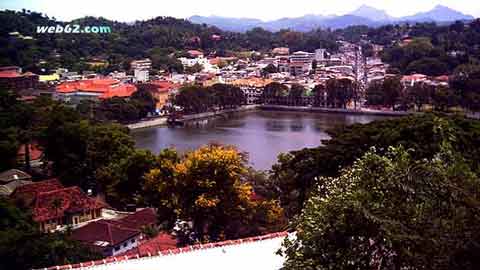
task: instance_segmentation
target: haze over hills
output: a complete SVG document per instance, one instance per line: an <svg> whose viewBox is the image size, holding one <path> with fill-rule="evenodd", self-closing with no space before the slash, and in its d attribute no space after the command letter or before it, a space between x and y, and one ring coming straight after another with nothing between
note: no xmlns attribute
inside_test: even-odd
<svg viewBox="0 0 480 270"><path fill-rule="evenodd" d="M212 25L228 31L244 32L256 27L261 27L267 30L276 31L287 28L298 31L309 31L318 28L330 28L334 29L343 28L354 25L365 25L373 27L391 23L412 22L451 22L459 20L467 21L475 19L473 16L465 14L442 5L435 6L432 10L425 12L420 12L410 16L396 18L389 15L386 11L365 5L363 5L355 10L345 15L336 16L312 15L305 15L301 17L293 18L285 18L269 21L263 21L258 19L248 18L233 18L214 16L193 16L189 18L190 22Z"/></svg>

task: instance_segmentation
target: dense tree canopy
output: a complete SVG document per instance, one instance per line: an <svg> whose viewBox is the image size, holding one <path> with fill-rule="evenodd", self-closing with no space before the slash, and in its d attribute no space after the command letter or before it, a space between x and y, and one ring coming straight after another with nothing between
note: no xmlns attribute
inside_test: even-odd
<svg viewBox="0 0 480 270"><path fill-rule="evenodd" d="M341 169L349 166L373 146L381 153L391 146L403 145L407 149L416 149L412 154L414 159L431 158L439 151L442 142L446 135L441 131L450 129L456 140L453 146L454 150L461 153L474 172L480 172L480 152L478 151L480 130L480 121L470 120L459 117L449 117L430 114L426 115L403 117L369 123L364 125L358 124L328 131L331 139L322 142L320 147L291 152L280 156L277 164L272 167L272 173L269 186L274 189L279 191L277 196L289 217L293 216L299 212L311 189L316 178L323 176L337 176Z"/></svg>
<svg viewBox="0 0 480 270"><path fill-rule="evenodd" d="M476 255L479 251L480 236L478 232L480 203L480 179L451 147L451 143L455 143L455 135L447 130L443 130L446 136L441 148L432 158L415 160L411 152L402 148L391 148L383 155L371 150L355 162L351 168L342 170L340 176L333 178L320 178L297 221L295 239L285 242L287 260L283 269L463 269L476 269L480 262Z"/></svg>

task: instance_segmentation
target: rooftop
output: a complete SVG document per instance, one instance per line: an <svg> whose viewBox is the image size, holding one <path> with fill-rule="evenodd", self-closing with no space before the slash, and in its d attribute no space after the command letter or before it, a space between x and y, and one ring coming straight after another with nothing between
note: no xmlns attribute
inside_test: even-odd
<svg viewBox="0 0 480 270"><path fill-rule="evenodd" d="M97 269L108 270L157 270L161 265L161 269L197 269L222 270L226 269L233 270L255 269L270 270L276 270L281 268L285 259L276 253L281 247L283 240L288 236L288 232L280 232L271 234L260 236L214 243L196 245L166 250L157 250L112 257L102 260L88 262L71 265L57 266L46 268L48 270L79 269L89 269L93 270Z"/></svg>

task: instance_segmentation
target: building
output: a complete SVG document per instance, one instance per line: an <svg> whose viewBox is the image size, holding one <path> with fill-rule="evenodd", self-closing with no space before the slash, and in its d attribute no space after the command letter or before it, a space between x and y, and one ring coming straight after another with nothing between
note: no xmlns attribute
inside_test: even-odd
<svg viewBox="0 0 480 270"><path fill-rule="evenodd" d="M100 218L102 209L107 205L95 198L87 196L79 187L69 187L65 188L58 180L53 179L33 183L17 187L11 195L13 200L31 210L33 220L38 223L39 227L42 232L48 232L62 229L68 226L77 226L95 219Z"/></svg>
<svg viewBox="0 0 480 270"><path fill-rule="evenodd" d="M130 97L137 89L135 85L131 84L123 83L118 80L109 78L94 78L96 79L91 79L68 82L63 82L56 87L56 91L55 98L62 101L70 104L77 105L83 100L89 100L96 101L116 97Z"/></svg>
<svg viewBox="0 0 480 270"><path fill-rule="evenodd" d="M274 80L258 78L252 77L254 78L238 79L236 80L231 82L230 84L237 86L244 92L246 98L247 104L247 105L256 104L260 103L260 100L265 86L272 82Z"/></svg>
<svg viewBox="0 0 480 270"><path fill-rule="evenodd" d="M156 100L156 112L160 114L165 114L164 107L168 102L171 94L180 88L180 84L177 84L170 81L164 80L155 80L148 83L142 84L137 86L141 87L151 93Z"/></svg>
<svg viewBox="0 0 480 270"><path fill-rule="evenodd" d="M30 72L22 73L21 67L13 66L8 66L6 67L0 67L0 89L17 91L24 90L33 89L37 88L39 80L39 76Z"/></svg>
<svg viewBox="0 0 480 270"><path fill-rule="evenodd" d="M151 68L152 63L150 59L146 59L140 60L136 60L131 62L131 67L134 71L134 77L137 82L145 82L149 80L149 71Z"/></svg>
<svg viewBox="0 0 480 270"><path fill-rule="evenodd" d="M324 49L319 49L315 50L315 60L318 62L324 61L325 60L326 50Z"/></svg>
<svg viewBox="0 0 480 270"><path fill-rule="evenodd" d="M315 58L315 54L301 51L298 51L289 56L290 66L289 64L290 71L289 69L290 74L296 75L300 75L308 73L312 70L312 63Z"/></svg>
<svg viewBox="0 0 480 270"><path fill-rule="evenodd" d="M226 269L233 270L255 269L270 270L276 270L282 268L285 258L277 253L282 247L282 244L286 237L293 238L286 232L280 232L271 234L242 239L214 243L202 244L173 249L163 250L151 250L134 254L116 256L97 261L85 262L80 264L48 267L46 270L64 269L117 270L153 270L161 268L166 270L175 269L199 269L222 270Z"/></svg>
<svg viewBox="0 0 480 270"><path fill-rule="evenodd" d="M424 82L427 80L427 76L423 74L414 74L410 75L402 76L401 81L405 88L406 87L410 87L417 83Z"/></svg>
<svg viewBox="0 0 480 270"><path fill-rule="evenodd" d="M106 256L114 256L127 251L137 246L141 239L141 232L138 230L125 227L118 223L112 220L100 220L92 222L73 231L71 237L73 239L82 242L91 249L96 251Z"/></svg>
<svg viewBox="0 0 480 270"><path fill-rule="evenodd" d="M10 196L17 187L25 185L30 184L32 183L31 179L33 178L27 173L17 169L11 169L0 173L0 196Z"/></svg>
<svg viewBox="0 0 480 270"><path fill-rule="evenodd" d="M289 48L285 47L277 47L272 50L272 54L277 55L289 55L290 51L289 52Z"/></svg>
<svg viewBox="0 0 480 270"><path fill-rule="evenodd" d="M151 208L145 208L120 219L114 220L105 220L105 219L94 221L73 231L71 238L83 243L93 250L97 251L106 256L114 256L128 251L138 246L139 244L145 237L143 230L148 227L155 228L157 227L157 216L155 211Z"/></svg>

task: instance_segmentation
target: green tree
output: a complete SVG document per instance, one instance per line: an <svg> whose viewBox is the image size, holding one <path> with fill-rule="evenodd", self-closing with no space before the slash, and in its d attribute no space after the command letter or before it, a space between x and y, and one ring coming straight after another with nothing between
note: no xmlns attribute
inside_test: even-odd
<svg viewBox="0 0 480 270"><path fill-rule="evenodd" d="M288 95L289 98L292 103L293 106L302 106L302 98L305 94L306 90L302 85L297 84L293 84L290 89Z"/></svg>
<svg viewBox="0 0 480 270"><path fill-rule="evenodd" d="M480 202L479 178L460 157L447 146L452 142L446 141L433 159L416 160L403 148L392 148L383 156L371 150L353 164L352 168L343 170L339 178L321 178L296 224L296 238L284 242L287 259L283 269L471 269L475 269L480 262L475 254L479 252L480 235L477 229L480 220L478 213Z"/></svg>
<svg viewBox="0 0 480 270"><path fill-rule="evenodd" d="M457 152L461 153L474 171L479 172L478 161L480 157L480 153L475 146L480 144L478 137L480 133L480 122L459 117L450 117L428 114L426 115L405 117L373 122L368 124L359 124L346 127L341 127L328 131L331 139L322 142L322 146L292 152L279 158L278 163L272 167L271 178L272 185L279 191L277 196L272 197L280 200L282 206L289 217L299 213L301 208L311 189L316 177L329 176L338 176L340 170L349 166L373 146L379 151L385 151L388 147L401 145L408 149L416 149L413 154L415 159L430 158L439 151L441 142L445 139L442 134L436 133L437 130L452 129L458 141L453 146Z"/></svg>

